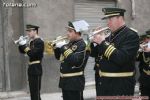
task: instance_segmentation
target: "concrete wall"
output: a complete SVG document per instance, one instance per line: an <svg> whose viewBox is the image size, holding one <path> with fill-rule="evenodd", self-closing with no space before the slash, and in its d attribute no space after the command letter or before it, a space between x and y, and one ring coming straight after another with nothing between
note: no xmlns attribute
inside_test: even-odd
<svg viewBox="0 0 150 100"><path fill-rule="evenodd" d="M18 47L13 43L12 39L19 39L17 38L21 35L23 35L24 28L23 25L24 21L23 23L23 10L24 9L15 7L11 9L10 7L8 10L8 24L7 29L8 27L8 32L4 34L7 34L8 40L8 47L7 46L6 50L8 49L8 51L7 51L9 55L8 56L9 60L8 64L9 63L10 80L10 84L11 90L22 89L24 87L25 87L26 82L25 78L26 80L26 66L24 64L25 60L24 62L24 58L18 51ZM18 2L21 0L14 0L14 2ZM13 73L16 72L15 74Z"/></svg>
<svg viewBox="0 0 150 100"><path fill-rule="evenodd" d="M29 1L32 3L35 1L36 5L37 3L37 7L31 8L24 8L24 20L25 24L29 24L28 23L39 25L41 27L39 31L40 35L45 39L53 39L57 36L60 35L64 35L65 29L66 24L67 26L67 22L73 19L73 0L47 0L43 1L39 0L34 0L34 1Z"/></svg>
<svg viewBox="0 0 150 100"><path fill-rule="evenodd" d="M4 65L3 52L3 38L2 25L2 5L0 5L0 91L2 91L3 84L4 80L3 82L4 78L4 76L3 78L4 74ZM0 4L3 4L1 2L0 0Z"/></svg>
<svg viewBox="0 0 150 100"><path fill-rule="evenodd" d="M25 70L24 72L25 67L21 64L24 63L22 59L24 59L19 53L17 47L13 42L13 39L17 39L20 35L22 32L23 34L23 28L22 9L13 7L4 7L2 4L1 14L2 12L1 18L2 16L2 20L1 27L2 25L3 42L3 46L4 54L1 56L3 56L3 60L4 64L3 63L4 70L3 74L4 74L3 86L3 90L6 91L14 90L18 90L22 89L25 85L24 81L25 77ZM19 0L12 0L11 2L15 2L19 2ZM5 0L5 2L10 2L10 1L9 0ZM3 2L3 0L1 4L5 3Z"/></svg>
<svg viewBox="0 0 150 100"><path fill-rule="evenodd" d="M149 18L150 14L150 9L149 11L150 7L149 4L150 6L150 0L135 0L135 6L136 4L135 9L135 18L136 19L132 20L132 24L130 24L139 30L139 34L141 34L145 32L146 30L150 29L150 16Z"/></svg>
<svg viewBox="0 0 150 100"><path fill-rule="evenodd" d="M125 18L126 18L127 25L129 25L129 26L134 28L138 30L139 32L139 34L143 34L146 30L150 29L149 24L150 26L150 19L149 15L150 17L150 12L149 8L150 2L149 0L118 0L119 6L126 9L127 10ZM135 5L134 3L135 7L133 7L133 12L132 9L132 1L134 1Z"/></svg>

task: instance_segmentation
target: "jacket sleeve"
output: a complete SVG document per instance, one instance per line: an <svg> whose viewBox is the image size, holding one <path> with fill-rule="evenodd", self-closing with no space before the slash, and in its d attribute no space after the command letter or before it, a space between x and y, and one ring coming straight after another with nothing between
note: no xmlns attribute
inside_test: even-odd
<svg viewBox="0 0 150 100"><path fill-rule="evenodd" d="M61 56L60 48L55 48L54 51L55 58L58 60L60 60L60 54Z"/></svg>
<svg viewBox="0 0 150 100"><path fill-rule="evenodd" d="M132 60L136 58L136 55L139 48L139 39L138 35L134 34L130 34L132 35L128 36L128 38L126 38L119 48L116 48L112 45L111 44L107 44L107 43L103 41L101 45L99 47L99 52L101 48L103 55L106 59L111 61L119 65L122 65L127 63Z"/></svg>
<svg viewBox="0 0 150 100"><path fill-rule="evenodd" d="M22 49L21 50L25 52L29 57L36 57L40 54L38 53L43 53L44 49L44 42L42 41L36 41L34 44L34 48L33 49L29 49L31 48L25 45L21 46L18 47Z"/></svg>
<svg viewBox="0 0 150 100"><path fill-rule="evenodd" d="M92 42L90 45L90 56L93 57L97 57L98 53L98 46L94 46L94 44Z"/></svg>
<svg viewBox="0 0 150 100"><path fill-rule="evenodd" d="M148 57L150 57L150 52L145 52L145 55Z"/></svg>
<svg viewBox="0 0 150 100"><path fill-rule="evenodd" d="M141 61L142 57L142 52L138 52L136 57L136 61Z"/></svg>
<svg viewBox="0 0 150 100"><path fill-rule="evenodd" d="M25 49L26 45L21 45L23 46L19 46L18 49L20 53L25 54L24 47Z"/></svg>

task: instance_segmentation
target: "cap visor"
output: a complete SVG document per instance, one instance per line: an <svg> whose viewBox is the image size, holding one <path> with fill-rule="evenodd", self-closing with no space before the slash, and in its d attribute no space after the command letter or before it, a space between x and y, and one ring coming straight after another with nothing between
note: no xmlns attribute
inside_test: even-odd
<svg viewBox="0 0 150 100"><path fill-rule="evenodd" d="M28 28L26 31L30 31Z"/></svg>
<svg viewBox="0 0 150 100"><path fill-rule="evenodd" d="M119 16L121 15L113 15L111 16L106 16L101 19L104 20L112 17Z"/></svg>
<svg viewBox="0 0 150 100"><path fill-rule="evenodd" d="M104 18L100 18L103 20L110 18L108 17L102 17Z"/></svg>
<svg viewBox="0 0 150 100"><path fill-rule="evenodd" d="M146 35L147 38L150 38L150 35Z"/></svg>
<svg viewBox="0 0 150 100"><path fill-rule="evenodd" d="M64 27L67 28L75 30L73 27L68 26Z"/></svg>

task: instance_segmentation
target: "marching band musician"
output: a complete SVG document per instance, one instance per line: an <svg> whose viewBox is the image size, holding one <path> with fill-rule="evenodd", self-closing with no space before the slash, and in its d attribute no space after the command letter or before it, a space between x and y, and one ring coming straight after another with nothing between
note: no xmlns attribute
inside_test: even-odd
<svg viewBox="0 0 150 100"><path fill-rule="evenodd" d="M141 96L149 96L149 100L150 98L150 30L149 30L145 32L147 33L146 34L144 38L143 37L143 42L140 46L142 50L141 52L141 50L137 53L139 53L137 57L137 61L141 62L139 64L140 78L139 76L140 89L139 89L141 93ZM147 44L146 46L142 46L146 44Z"/></svg>
<svg viewBox="0 0 150 100"><path fill-rule="evenodd" d="M41 85L42 69L42 61L44 49L44 43L38 35L38 30L39 26L31 25L26 25L26 29L28 37L31 39L29 46L30 44L29 48L26 44L27 44L27 40L25 39L23 39L22 35L19 39L19 49L20 53L27 54L29 57L29 62L28 66L29 64L28 71L28 77L30 92L31 100L41 100L40 93Z"/></svg>
<svg viewBox="0 0 150 100"><path fill-rule="evenodd" d="M134 94L135 80L134 78L135 64L134 64L136 56L139 46L139 38L137 32L129 28L125 25L124 15L125 9L117 8L103 8L102 11L104 12L105 16L103 19L107 19L107 24L111 31L112 32L110 36L106 38L105 37L104 35L100 35L100 34L95 35L93 39L93 43L95 43L98 45L96 47L98 52L96 53L98 54L97 57L101 56L100 57L98 60L98 69L99 73L98 86L97 96L122 96L132 95Z"/></svg>
<svg viewBox="0 0 150 100"><path fill-rule="evenodd" d="M85 84L84 69L86 65L89 54L86 49L86 45L84 41L81 36L82 32L85 28L86 30L88 26L85 21L76 21L72 22L69 22L67 28L67 36L70 42L66 44L62 42L63 43L60 43L56 44L54 51L56 59L60 60L61 61L60 70L60 77L59 86L62 90L63 100L83 100L83 92Z"/></svg>

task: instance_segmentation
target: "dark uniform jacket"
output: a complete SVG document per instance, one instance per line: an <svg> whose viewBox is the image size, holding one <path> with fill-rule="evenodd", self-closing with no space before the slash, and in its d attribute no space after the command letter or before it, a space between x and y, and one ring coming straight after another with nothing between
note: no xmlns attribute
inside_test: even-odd
<svg viewBox="0 0 150 100"><path fill-rule="evenodd" d="M150 52L139 52L138 54L137 61L141 62L139 64L140 78L139 79L140 83L144 84L148 86L149 86L150 82Z"/></svg>
<svg viewBox="0 0 150 100"><path fill-rule="evenodd" d="M79 40L70 42L66 45L62 46L64 47L58 48L57 48L54 50L56 59L61 60L60 71L60 73L65 74L76 73L80 72L84 72L84 69L86 65L88 57L88 53L86 51L86 45L83 39L81 39ZM73 90L78 91L79 89L79 91L84 89L85 82L84 73L83 75L68 77L60 77L59 87L66 90ZM66 57L64 57L65 56L64 53L67 49L68 51L70 48L72 52ZM62 57L62 55L63 56L63 60Z"/></svg>
<svg viewBox="0 0 150 100"><path fill-rule="evenodd" d="M137 33L126 26L123 26L115 32L110 35L110 36L106 38L106 41L104 41L99 45L97 45L98 51L98 55L97 57L101 55L99 62L99 72L103 73L104 74L100 75L100 83L99 81L100 89L99 87L100 93L97 95L130 95L134 93L134 89L135 81L133 77L126 77L112 76L115 74L122 73L131 72L131 73L135 71L135 62L136 56L139 46L139 38ZM111 74L112 72L113 74L113 75Z"/></svg>
<svg viewBox="0 0 150 100"><path fill-rule="evenodd" d="M25 45L19 46L19 51L24 54L25 52L29 57L29 61L30 63L38 61L41 63L36 62L38 63L33 64L29 64L28 73L28 75L42 75L42 65L41 64L43 56L44 48L44 44L43 40L39 39L41 38L37 38L35 39L30 42L30 46L29 47Z"/></svg>
<svg viewBox="0 0 150 100"><path fill-rule="evenodd" d="M123 26L114 33L111 34L106 40L107 41L111 44L106 44L108 43L104 42L100 45L99 46L99 53L103 55L103 56L99 63L100 63L100 70L103 72L111 72L115 73L120 72L133 72L135 69L135 60L136 56L139 46L139 38L136 32L130 29L126 26Z"/></svg>
<svg viewBox="0 0 150 100"><path fill-rule="evenodd" d="M90 56L95 58L95 62L94 69L97 75L99 73L99 69L100 65L99 67L99 62L102 56L103 55L99 54L98 47L98 45L95 45L94 47L94 43L91 43L90 46L90 53L91 51Z"/></svg>

